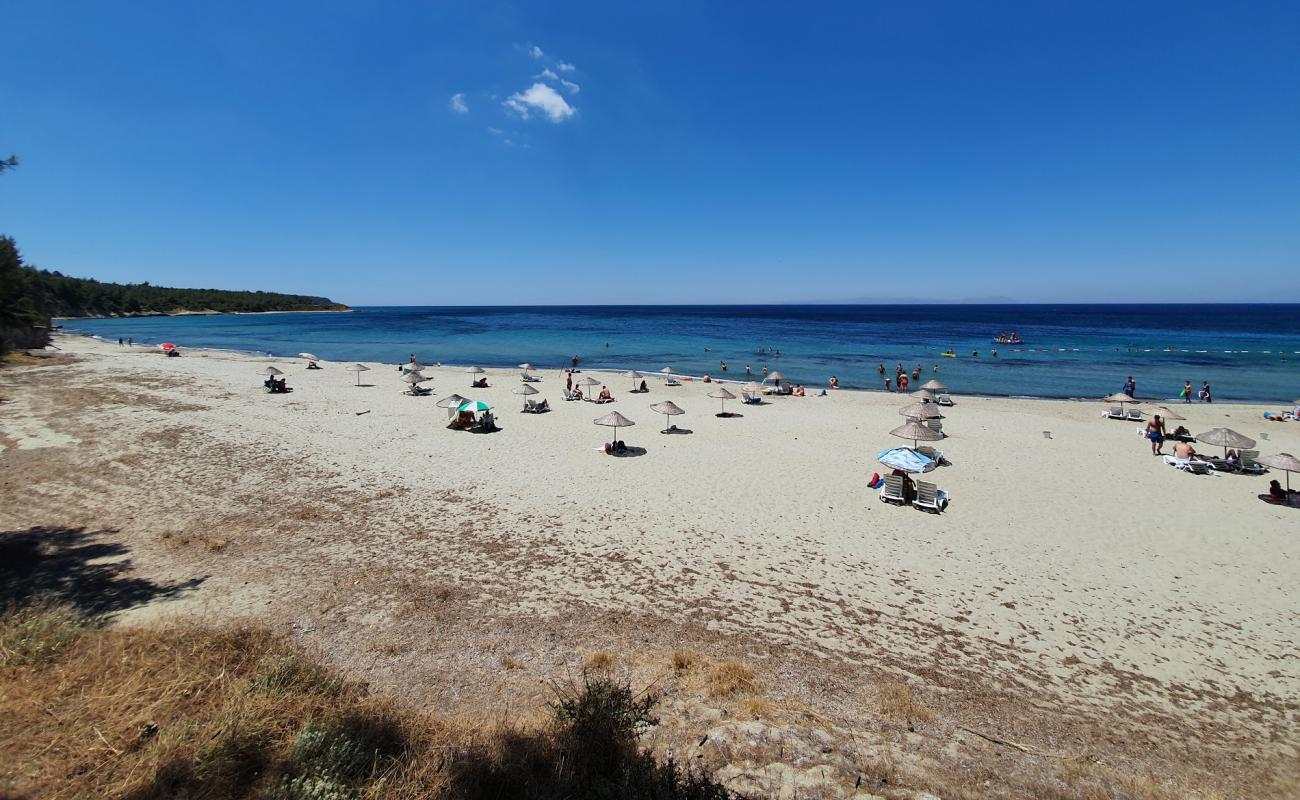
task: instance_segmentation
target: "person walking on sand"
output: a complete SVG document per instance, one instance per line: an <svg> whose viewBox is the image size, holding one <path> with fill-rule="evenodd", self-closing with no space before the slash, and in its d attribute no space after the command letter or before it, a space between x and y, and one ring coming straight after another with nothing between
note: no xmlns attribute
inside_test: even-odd
<svg viewBox="0 0 1300 800"><path fill-rule="evenodd" d="M1183 402L1188 404L1192 403L1192 399L1193 389L1190 381L1185 381L1184 385L1180 394L1183 400Z"/></svg>
<svg viewBox="0 0 1300 800"><path fill-rule="evenodd" d="M1158 414L1153 416L1146 426L1146 437L1150 440L1152 453L1153 457L1154 456L1163 454L1161 450L1165 435L1164 422Z"/></svg>
<svg viewBox="0 0 1300 800"><path fill-rule="evenodd" d="M128 337L127 342L127 346L129 347L133 347L133 339L134 338Z"/></svg>
<svg viewBox="0 0 1300 800"><path fill-rule="evenodd" d="M1132 376L1129 376L1123 387L1123 393L1131 398L1135 398L1136 384Z"/></svg>
<svg viewBox="0 0 1300 800"><path fill-rule="evenodd" d="M1199 394L1201 401L1205 403L1212 403L1212 397L1209 382L1204 382Z"/></svg>

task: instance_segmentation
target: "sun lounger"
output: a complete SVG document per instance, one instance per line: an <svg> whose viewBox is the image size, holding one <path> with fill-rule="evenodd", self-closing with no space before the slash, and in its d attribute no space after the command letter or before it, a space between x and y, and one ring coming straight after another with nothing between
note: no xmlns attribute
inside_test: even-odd
<svg viewBox="0 0 1300 800"><path fill-rule="evenodd" d="M541 378L530 374L526 372L521 372L521 382L540 382Z"/></svg>
<svg viewBox="0 0 1300 800"><path fill-rule="evenodd" d="M943 456L942 451L938 451L929 446L920 445L915 448L918 453L928 458L937 465L942 463Z"/></svg>
<svg viewBox="0 0 1300 800"><path fill-rule="evenodd" d="M1251 474L1266 474L1267 468L1263 465L1258 463L1259 450L1241 450L1239 460L1239 470L1244 473Z"/></svg>
<svg viewBox="0 0 1300 800"><path fill-rule="evenodd" d="M742 392L742 403L748 405L762 405L762 400L759 394L747 392Z"/></svg>
<svg viewBox="0 0 1300 800"><path fill-rule="evenodd" d="M577 401L583 399L581 395L577 392L565 390L564 395L564 399L567 401Z"/></svg>
<svg viewBox="0 0 1300 800"><path fill-rule="evenodd" d="M1165 455L1164 458L1165 463L1179 470L1199 475L1206 475L1210 474L1210 470L1209 465L1202 461L1189 459L1180 459L1170 455Z"/></svg>
<svg viewBox="0 0 1300 800"><path fill-rule="evenodd" d="M1109 412L1106 416L1110 419L1126 420L1128 418L1120 405L1112 405Z"/></svg>
<svg viewBox="0 0 1300 800"><path fill-rule="evenodd" d="M925 425L931 429L931 430L941 434L943 433L941 420L933 419L925 421Z"/></svg>
<svg viewBox="0 0 1300 800"><path fill-rule="evenodd" d="M668 378L670 379L665 380L664 385L667 386L678 386L683 385L679 381L673 378Z"/></svg>
<svg viewBox="0 0 1300 800"><path fill-rule="evenodd" d="M892 502L900 504L906 504L906 499L904 494L903 479L902 475L891 475L884 476L884 486L882 487L879 495L882 502Z"/></svg>
<svg viewBox="0 0 1300 800"><path fill-rule="evenodd" d="M936 403L943 406L953 406L954 402L949 394L945 393L937 396Z"/></svg>
<svg viewBox="0 0 1300 800"><path fill-rule="evenodd" d="M1140 410L1136 408L1130 409L1127 413L1127 419L1131 421L1135 421L1142 422L1142 415Z"/></svg>
<svg viewBox="0 0 1300 800"><path fill-rule="evenodd" d="M916 508L941 513L947 505L947 496L945 492L938 490L936 485L925 481L916 481L917 496L911 503Z"/></svg>
<svg viewBox="0 0 1300 800"><path fill-rule="evenodd" d="M1197 455L1193 460L1203 463L1212 470L1220 472L1235 472L1237 468L1235 464L1225 459L1201 455Z"/></svg>

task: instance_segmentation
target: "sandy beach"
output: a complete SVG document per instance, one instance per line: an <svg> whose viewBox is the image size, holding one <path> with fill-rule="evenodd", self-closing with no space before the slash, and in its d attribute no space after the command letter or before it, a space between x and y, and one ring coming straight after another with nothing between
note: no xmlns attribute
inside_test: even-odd
<svg viewBox="0 0 1300 800"><path fill-rule="evenodd" d="M932 729L900 733L897 757L935 775L943 765L996 762L999 747L963 728L1034 745L1032 750L1100 753L1097 764L1191 781L1283 782L1300 741L1300 510L1262 503L1270 476L1187 475L1155 459L1133 423L1105 420L1103 403L965 397L955 384L939 447L949 462L929 475L952 501L941 516L883 504L868 486L878 451L905 443L888 435L909 398L870 391L774 398L756 408L728 401L726 420L701 381L670 387L650 376L648 394L630 394L627 378L595 372L617 398L612 405L565 401L559 369L537 371L551 414L521 414L518 371L488 370L489 389L472 389L463 368L429 368L432 397L406 397L396 365L370 364L359 388L341 363L307 372L304 361L187 350L181 359L81 337L58 337L69 363L12 367L0 372L0 525L5 532L86 530L125 547L132 572L170 590L121 614L126 623L168 614L265 615L384 690L452 713L529 708L545 698L545 680L574 671L594 650L614 653L629 674L651 681L656 660L682 647L752 665L773 708L758 717L829 730L838 743L869 735L861 711L881 681L907 682L939 713ZM1300 452L1300 423L1266 423L1264 405L1178 405L1193 433L1223 425L1256 439L1261 453ZM706 710L682 691L663 734L665 749L746 717L734 708ZM501 431L484 435L449 430L436 400L453 392L494 405ZM592 421L611 410L637 422L619 436L645 455L617 459L594 451L612 436ZM740 782L760 760L733 726L735 749L708 758ZM663 436L664 419L648 406L669 398L687 411L672 421L690 433ZM266 395L258 372L270 364L285 371L292 394ZM837 777L824 779L851 797L845 764L811 750ZM1020 752L1024 775L1057 767Z"/></svg>

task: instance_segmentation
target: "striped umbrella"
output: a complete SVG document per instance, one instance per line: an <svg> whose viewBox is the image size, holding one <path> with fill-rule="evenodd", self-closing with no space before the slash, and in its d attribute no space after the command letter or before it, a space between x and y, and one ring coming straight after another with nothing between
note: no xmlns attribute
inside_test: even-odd
<svg viewBox="0 0 1300 800"><path fill-rule="evenodd" d="M466 402L460 406L457 410L461 412L467 412L476 413L490 410L492 406L483 401L476 401L472 400Z"/></svg>

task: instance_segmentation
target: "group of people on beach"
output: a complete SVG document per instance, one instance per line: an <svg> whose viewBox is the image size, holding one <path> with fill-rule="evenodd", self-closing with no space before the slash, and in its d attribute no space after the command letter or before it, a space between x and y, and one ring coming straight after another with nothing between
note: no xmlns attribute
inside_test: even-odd
<svg viewBox="0 0 1300 800"><path fill-rule="evenodd" d="M894 386L898 386L896 391L902 393L907 391L911 381L919 381L924 368L919 363L911 373L910 378L907 371L901 363L896 364L894 377L887 376L885 367L882 362L878 367L878 374L884 376L884 390L888 392L895 391ZM935 364L932 372L938 373L939 365Z"/></svg>

